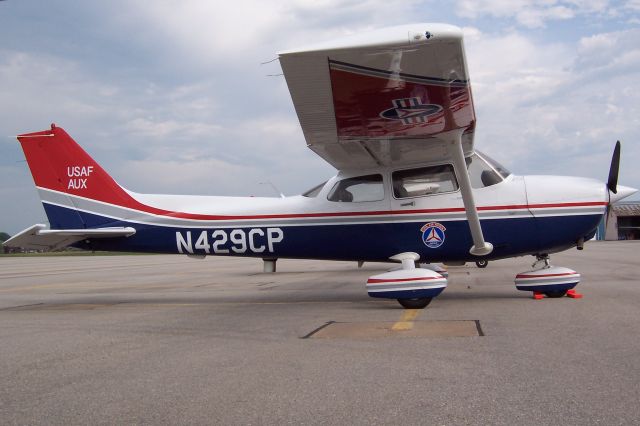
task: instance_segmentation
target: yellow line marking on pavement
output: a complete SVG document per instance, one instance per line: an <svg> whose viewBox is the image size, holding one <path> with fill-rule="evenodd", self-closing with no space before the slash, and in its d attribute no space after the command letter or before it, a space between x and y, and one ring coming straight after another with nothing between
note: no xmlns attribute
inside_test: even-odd
<svg viewBox="0 0 640 426"><path fill-rule="evenodd" d="M405 331L413 329L414 321L417 317L421 311L417 309L406 309L403 313L400 320L395 323L392 327L392 331Z"/></svg>

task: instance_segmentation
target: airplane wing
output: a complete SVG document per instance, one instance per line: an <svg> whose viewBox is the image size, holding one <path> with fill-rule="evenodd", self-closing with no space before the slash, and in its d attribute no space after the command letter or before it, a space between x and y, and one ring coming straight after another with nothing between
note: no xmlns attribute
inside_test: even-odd
<svg viewBox="0 0 640 426"><path fill-rule="evenodd" d="M451 158L445 143L452 131L462 132L462 144L465 155L473 153L473 133L475 126L475 116L463 46L462 31L454 26L443 24L414 24L387 28L371 32L352 35L343 39L279 53L279 58L307 144L315 152L338 169L352 169L367 168L383 165L406 165Z"/></svg>
<svg viewBox="0 0 640 426"><path fill-rule="evenodd" d="M484 239L464 158L473 152L473 134L475 127L475 114L464 52L462 31L454 26L443 24L411 24L357 34L338 40L280 53L279 58L306 141L310 148L339 170L411 165L428 162L449 161L453 163L474 243L469 252L479 256L489 254L494 247Z"/></svg>
<svg viewBox="0 0 640 426"><path fill-rule="evenodd" d="M24 230L3 243L4 246L9 247L21 248L31 250L57 250L75 243L84 239L99 238L104 238L127 237L136 233L135 229L130 227L117 227L90 229L68 229L58 230L46 229L46 225L40 224L36 224L29 228Z"/></svg>

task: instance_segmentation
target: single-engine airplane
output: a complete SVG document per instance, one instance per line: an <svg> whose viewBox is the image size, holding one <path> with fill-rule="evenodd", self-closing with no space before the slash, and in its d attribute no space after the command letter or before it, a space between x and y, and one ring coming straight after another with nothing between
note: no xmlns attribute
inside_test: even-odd
<svg viewBox="0 0 640 426"><path fill-rule="evenodd" d="M537 257L533 270L516 275L517 289L544 293L551 297L562 296L579 282L581 276L571 269L549 265L549 254L581 245L592 236L609 205L637 191L617 184L621 146L616 146L607 185L592 179L554 176L516 176L486 155L474 149L476 119L460 28L444 24L414 24L381 29L278 54L279 59L308 147L336 168L339 174L303 194L282 198L134 194L120 186L60 127L18 136L51 226L36 224L7 241L6 245L34 249L57 249L70 245L84 249L185 254L198 257L216 255L264 258L265 271L274 271L277 258L291 258L400 262L401 268L370 277L366 286L371 297L397 299L404 308L423 308L447 286L446 271L432 262L480 262L525 255Z"/></svg>

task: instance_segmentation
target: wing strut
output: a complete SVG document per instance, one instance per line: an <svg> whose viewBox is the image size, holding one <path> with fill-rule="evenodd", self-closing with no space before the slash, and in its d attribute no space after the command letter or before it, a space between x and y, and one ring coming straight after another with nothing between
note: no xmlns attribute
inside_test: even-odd
<svg viewBox="0 0 640 426"><path fill-rule="evenodd" d="M466 165L462 143L462 135L465 129L457 129L451 132L452 137L449 142L451 155L453 160L454 169L461 191L463 202L473 241L473 245L469 251L472 255L481 256L489 254L493 251L493 245L485 240L483 234L473 195L471 184Z"/></svg>

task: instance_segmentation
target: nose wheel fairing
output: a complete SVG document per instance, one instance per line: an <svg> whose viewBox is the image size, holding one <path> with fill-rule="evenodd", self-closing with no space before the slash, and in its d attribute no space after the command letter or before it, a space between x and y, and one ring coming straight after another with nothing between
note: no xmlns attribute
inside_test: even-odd
<svg viewBox="0 0 640 426"><path fill-rule="evenodd" d="M532 266L533 270L528 271L517 274L515 281L516 289L523 291L529 291L533 292L534 296L543 294L551 298L556 298L564 296L567 292L572 290L580 281L580 274L573 270L565 267L559 267L550 265L550 257L546 254L536 256L537 260Z"/></svg>
<svg viewBox="0 0 640 426"><path fill-rule="evenodd" d="M544 293L560 293L574 288L580 281L580 274L573 270L565 267L547 266L537 270L532 270L517 274L515 281L516 289L523 291L528 291Z"/></svg>

